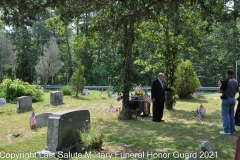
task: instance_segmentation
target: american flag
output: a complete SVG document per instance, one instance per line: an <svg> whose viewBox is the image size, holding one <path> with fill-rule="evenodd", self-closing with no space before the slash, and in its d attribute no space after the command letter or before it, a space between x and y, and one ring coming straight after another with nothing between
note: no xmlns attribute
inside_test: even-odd
<svg viewBox="0 0 240 160"><path fill-rule="evenodd" d="M100 97L103 98L104 96L103 92L101 92Z"/></svg>
<svg viewBox="0 0 240 160"><path fill-rule="evenodd" d="M32 115L30 118L30 126L33 127L31 126L36 125L37 121L36 117L34 113L34 112L33 110Z"/></svg>
<svg viewBox="0 0 240 160"><path fill-rule="evenodd" d="M199 111L197 109L196 114L196 121L199 122L201 121L201 115Z"/></svg>
<svg viewBox="0 0 240 160"><path fill-rule="evenodd" d="M196 92L194 92L193 95L196 99L198 96Z"/></svg>
<svg viewBox="0 0 240 160"><path fill-rule="evenodd" d="M206 113L206 110L202 105L201 103L199 110L200 113L202 114Z"/></svg>
<svg viewBox="0 0 240 160"><path fill-rule="evenodd" d="M16 105L16 108L19 109L19 100Z"/></svg>
<svg viewBox="0 0 240 160"><path fill-rule="evenodd" d="M150 97L151 96L144 96L144 100L148 102L148 103L152 103L152 101Z"/></svg>
<svg viewBox="0 0 240 160"><path fill-rule="evenodd" d="M111 105L108 111L108 112L111 116L115 111L115 110L112 105Z"/></svg>

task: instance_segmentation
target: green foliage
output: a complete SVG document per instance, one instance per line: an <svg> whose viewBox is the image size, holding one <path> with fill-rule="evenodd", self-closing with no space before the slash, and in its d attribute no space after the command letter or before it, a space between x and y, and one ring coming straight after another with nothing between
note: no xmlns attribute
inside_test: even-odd
<svg viewBox="0 0 240 160"><path fill-rule="evenodd" d="M73 92L74 92L76 97L78 96L79 92L81 92L84 88L85 82L86 84L86 79L84 77L84 66L80 64L82 63L78 62L74 72L73 73L73 74L70 80L70 84Z"/></svg>
<svg viewBox="0 0 240 160"><path fill-rule="evenodd" d="M90 129L82 131L79 135L80 143L83 143L84 146L89 149L101 149L103 141L102 142L103 136L103 135L102 131L99 130L95 128L90 128Z"/></svg>
<svg viewBox="0 0 240 160"><path fill-rule="evenodd" d="M25 96L31 96L33 102L37 102L42 100L43 90L37 86L33 85L31 85L27 82L24 82L18 79L13 80L9 79L4 79L0 85L1 89L0 94L0 96L5 98L7 102L12 103L16 103L16 97Z"/></svg>
<svg viewBox="0 0 240 160"><path fill-rule="evenodd" d="M192 66L192 63L188 60L184 61L182 59L177 68L176 75L175 87L176 87L179 98L183 98L194 92L196 88L200 86L200 82Z"/></svg>
<svg viewBox="0 0 240 160"><path fill-rule="evenodd" d="M65 95L73 95L71 93L71 89L68 85L68 87L64 87L60 89L63 93Z"/></svg>

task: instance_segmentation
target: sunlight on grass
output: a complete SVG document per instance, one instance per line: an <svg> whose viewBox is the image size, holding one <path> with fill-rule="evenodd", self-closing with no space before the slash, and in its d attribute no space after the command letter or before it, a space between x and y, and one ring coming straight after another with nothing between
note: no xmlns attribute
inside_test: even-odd
<svg viewBox="0 0 240 160"><path fill-rule="evenodd" d="M191 153L200 151L200 146L203 141L209 141L213 144L214 152L218 153L218 159L234 159L236 135L219 135L218 133L222 128L220 105L221 102L219 98L218 94L202 94L200 99L193 98L189 98L182 100L178 100L173 110L165 110L163 119L166 121L162 123L154 123L151 121L151 117L139 117L135 120L122 121L118 120L118 111L111 115L108 114L108 110L110 105L117 109L121 108L121 102L116 101L114 98L107 98L107 92L104 92L105 98L100 98L100 91L91 91L89 95L80 97L64 96L64 104L56 106L50 106L50 92L44 94L44 100L41 102L33 103L33 109L36 114L47 112L54 112L72 109L89 110L91 118L91 127L94 127L103 131L104 135L104 139L103 153L110 153L114 154L118 151L122 153L137 153L150 151L156 153L172 153L177 152L186 153ZM47 126L42 127L35 130L30 130L29 121L32 111L17 113L15 104L8 104L0 107L0 151L13 153L11 152L36 152L44 149L46 145ZM194 112L200 105L201 104L205 107L207 111L201 122L197 123L194 116ZM10 135L15 133L19 133L20 137L14 137ZM238 133L240 132L239 127L236 127ZM176 159L178 158L171 157L168 159Z"/></svg>

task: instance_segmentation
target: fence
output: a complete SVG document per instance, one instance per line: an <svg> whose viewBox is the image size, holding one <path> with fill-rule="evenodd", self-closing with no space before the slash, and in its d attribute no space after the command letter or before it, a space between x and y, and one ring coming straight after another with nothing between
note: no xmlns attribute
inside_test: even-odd
<svg viewBox="0 0 240 160"><path fill-rule="evenodd" d="M93 89L100 90L113 89L114 86L85 86L84 89ZM195 90L197 91L215 91L219 90L219 87L200 87ZM67 86L63 85L48 85L47 84L46 89L59 89ZM152 88L149 86L143 86L142 89L145 90L149 90Z"/></svg>

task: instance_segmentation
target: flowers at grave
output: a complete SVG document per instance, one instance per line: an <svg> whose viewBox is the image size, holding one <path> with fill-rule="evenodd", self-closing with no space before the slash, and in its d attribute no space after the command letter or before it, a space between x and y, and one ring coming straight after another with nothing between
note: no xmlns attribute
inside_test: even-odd
<svg viewBox="0 0 240 160"><path fill-rule="evenodd" d="M141 85L140 85L136 87L135 87L134 91L135 90L134 92L136 96L143 96L143 92L141 88Z"/></svg>

